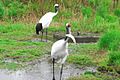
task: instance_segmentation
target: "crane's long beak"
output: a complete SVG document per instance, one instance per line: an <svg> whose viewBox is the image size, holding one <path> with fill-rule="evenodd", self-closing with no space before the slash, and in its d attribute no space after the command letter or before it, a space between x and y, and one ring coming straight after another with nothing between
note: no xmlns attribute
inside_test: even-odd
<svg viewBox="0 0 120 80"><path fill-rule="evenodd" d="M73 35L71 34L66 34L66 36L72 39L75 44L76 44L76 41Z"/></svg>

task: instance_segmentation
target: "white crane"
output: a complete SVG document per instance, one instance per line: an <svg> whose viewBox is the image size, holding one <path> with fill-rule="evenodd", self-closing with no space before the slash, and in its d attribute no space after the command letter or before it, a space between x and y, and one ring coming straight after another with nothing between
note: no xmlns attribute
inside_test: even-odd
<svg viewBox="0 0 120 80"><path fill-rule="evenodd" d="M68 40L71 38L75 44L76 42L76 41L74 37L74 36L71 35L71 30L70 25L68 22L66 25L66 34L65 38L57 41L52 45L51 54L51 56L53 64L53 80L55 80L54 67L55 60L60 60L61 65L62 63L60 74L60 80L62 79L62 75L63 65L65 62L67 58L68 54Z"/></svg>
<svg viewBox="0 0 120 80"><path fill-rule="evenodd" d="M41 18L37 24L36 25L36 34L40 35L39 34L39 31L42 32L41 40L42 40L44 29L46 29L46 42L47 40L47 29L49 26L54 16L56 16L58 13L59 5L57 4L54 5L55 9L55 12L49 12L47 13L43 16Z"/></svg>

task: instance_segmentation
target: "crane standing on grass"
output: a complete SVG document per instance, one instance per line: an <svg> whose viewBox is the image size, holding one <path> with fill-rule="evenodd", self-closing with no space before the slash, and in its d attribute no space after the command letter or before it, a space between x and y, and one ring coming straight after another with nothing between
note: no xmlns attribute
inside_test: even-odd
<svg viewBox="0 0 120 80"><path fill-rule="evenodd" d="M42 41L44 29L46 29L46 42L47 40L47 29L49 26L54 16L56 16L58 13L59 5L57 4L54 5L55 8L55 12L49 12L47 13L43 16L42 17L36 25L36 34L40 35L39 34L39 31L42 32L41 41Z"/></svg>
<svg viewBox="0 0 120 80"><path fill-rule="evenodd" d="M51 53L51 57L53 62L53 80L55 80L54 67L55 60L60 60L61 64L62 64L60 74L60 80L62 79L62 75L63 65L67 58L68 54L68 40L71 38L75 44L76 42L76 41L74 37L74 36L71 35L71 30L70 25L68 22L66 25L66 34L65 38L57 41L52 45Z"/></svg>

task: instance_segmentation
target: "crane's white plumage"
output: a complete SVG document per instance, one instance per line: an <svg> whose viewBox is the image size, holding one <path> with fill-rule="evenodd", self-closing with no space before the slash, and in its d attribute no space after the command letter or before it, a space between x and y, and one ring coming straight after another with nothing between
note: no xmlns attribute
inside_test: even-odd
<svg viewBox="0 0 120 80"><path fill-rule="evenodd" d="M62 62L61 61L62 65L65 61L64 57L65 59L67 55L68 57L68 40L65 41L65 39L62 39L57 41L53 44L51 52L51 57L55 59L63 59L61 60ZM74 37L75 36L73 36L70 34L66 34L67 37L72 39L75 44L76 42L76 41Z"/></svg>
<svg viewBox="0 0 120 80"><path fill-rule="evenodd" d="M56 9L57 9L57 12L49 12L44 15L44 17L43 15L39 21L39 23L42 23L43 29L46 28L48 28L54 16L56 16L58 14L58 10L59 5L57 4L54 5L55 9ZM56 7L57 7L57 8L56 8Z"/></svg>
<svg viewBox="0 0 120 80"><path fill-rule="evenodd" d="M54 13L55 12L49 12L47 13L43 16L42 17L39 21L39 23L42 23L43 29L46 28L48 28L54 16L57 15L58 12Z"/></svg>
<svg viewBox="0 0 120 80"><path fill-rule="evenodd" d="M60 6L57 4L55 4L54 7L56 6Z"/></svg>
<svg viewBox="0 0 120 80"><path fill-rule="evenodd" d="M68 51L67 46L68 48L68 43L63 39L57 41L53 44L51 52L51 57L55 59L58 59L62 61L61 63L63 64L65 62L61 60L63 59L63 58L68 55Z"/></svg>

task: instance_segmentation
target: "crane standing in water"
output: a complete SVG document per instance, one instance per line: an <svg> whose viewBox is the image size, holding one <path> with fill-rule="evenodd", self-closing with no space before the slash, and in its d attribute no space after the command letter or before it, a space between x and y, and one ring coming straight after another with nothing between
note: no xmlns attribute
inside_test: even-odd
<svg viewBox="0 0 120 80"><path fill-rule="evenodd" d="M71 38L75 44L76 42L76 41L74 37L74 36L71 35L71 27L69 23L67 23L66 26L66 34L65 38L57 41L52 45L51 53L51 57L53 62L53 80L55 80L54 67L55 60L60 60L61 64L62 64L60 74L60 80L62 79L62 75L63 65L65 62L67 58L68 54L68 40Z"/></svg>

